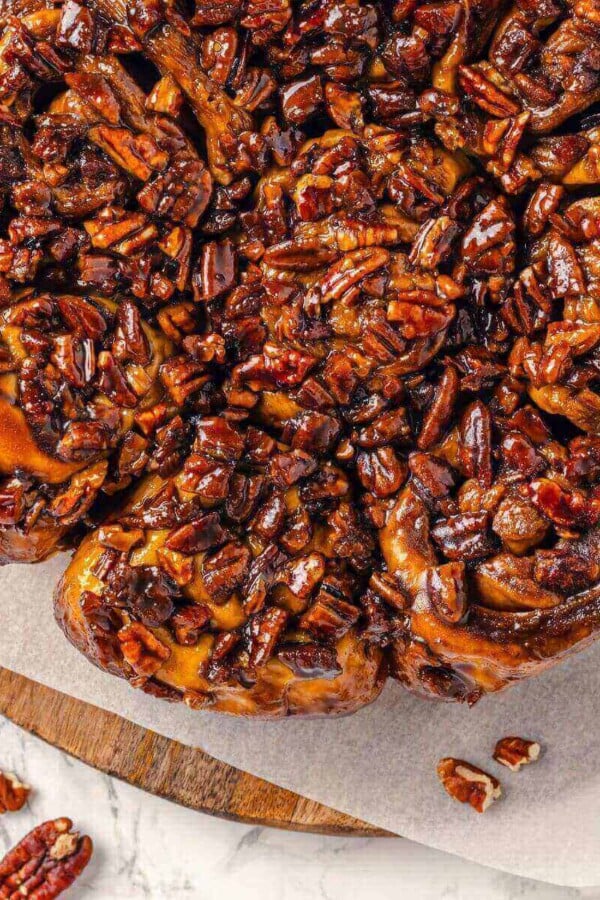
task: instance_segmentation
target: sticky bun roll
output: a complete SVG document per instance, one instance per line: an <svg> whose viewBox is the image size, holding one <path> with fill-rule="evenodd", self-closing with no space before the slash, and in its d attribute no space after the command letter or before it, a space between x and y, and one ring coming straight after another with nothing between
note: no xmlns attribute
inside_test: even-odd
<svg viewBox="0 0 600 900"><path fill-rule="evenodd" d="M405 632L392 646L392 671L417 693L473 702L484 692L499 690L556 662L570 651L581 649L598 635L600 623L600 493L600 397L598 369L600 338L600 288L598 277L600 205L594 196L570 201L564 186L543 182L532 195L523 215L527 262L505 296L501 314L505 329L502 341L486 339L487 348L467 347L449 355L416 429L416 448L408 452L408 478L398 493L386 500L379 540L386 567L380 587L400 608L404 596Z"/></svg>
<svg viewBox="0 0 600 900"><path fill-rule="evenodd" d="M171 349L168 339L142 321L134 302L123 297L118 304L110 300L66 294L58 295L24 291L24 296L0 312L1 369L0 373L0 563L40 561L61 547L71 529L82 522L101 491L110 492L126 485L146 463L148 442L136 427L136 417L157 403L164 392L158 371Z"/></svg>
<svg viewBox="0 0 600 900"><path fill-rule="evenodd" d="M561 420L551 420L528 400L527 386L514 379L512 398L506 381L486 403L481 398L453 407L458 424L442 427L443 436L426 450L416 450L408 455L409 479L390 505L378 538L386 569L381 576L384 589L395 588L394 605L405 609L405 630L392 645L391 672L413 691L428 696L475 702L482 694L499 690L555 663L569 652L581 649L598 636L600 628L600 498L598 494L600 439L587 433L565 438Z"/></svg>
<svg viewBox="0 0 600 900"><path fill-rule="evenodd" d="M483 348L467 347L449 354L416 428L415 447L408 452L408 478L398 493L387 499L378 541L387 567L380 586L399 608L404 596L405 632L392 646L392 671L413 690L431 696L474 701L483 693L496 690L547 667L597 637L600 625L600 396L598 366L600 339L600 285L598 278L600 203L594 196L570 201L564 186L543 181L533 193L523 213L527 265L518 273L502 305L503 332Z"/></svg>
<svg viewBox="0 0 600 900"><path fill-rule="evenodd" d="M341 470L304 452L288 449L251 425L243 429L222 416L197 419L192 446L181 468L169 478L150 476L140 482L125 503L81 543L55 594L56 617L72 643L97 665L148 692L198 708L249 716L347 714L374 700L381 690L385 672L381 649L371 639L362 599L375 546L353 503L349 482Z"/></svg>

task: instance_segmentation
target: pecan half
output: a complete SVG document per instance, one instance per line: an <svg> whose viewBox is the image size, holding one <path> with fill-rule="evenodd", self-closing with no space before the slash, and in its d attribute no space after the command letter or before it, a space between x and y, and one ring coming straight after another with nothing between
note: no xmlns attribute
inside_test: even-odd
<svg viewBox="0 0 600 900"><path fill-rule="evenodd" d="M539 758L541 748L538 742L525 739L518 737L506 737L499 740L496 745L493 754L495 760L513 771L519 771L522 766L535 761Z"/></svg>

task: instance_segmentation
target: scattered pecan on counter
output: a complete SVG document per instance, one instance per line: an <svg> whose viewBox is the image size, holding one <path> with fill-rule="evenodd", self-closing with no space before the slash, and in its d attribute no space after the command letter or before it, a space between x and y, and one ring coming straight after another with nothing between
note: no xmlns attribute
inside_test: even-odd
<svg viewBox="0 0 600 900"><path fill-rule="evenodd" d="M29 785L22 782L13 773L9 772L0 771L0 814L18 811L24 806L28 799L31 789Z"/></svg>
<svg viewBox="0 0 600 900"><path fill-rule="evenodd" d="M541 750L540 744L538 742L525 739L518 737L506 737L499 740L494 748L493 758L500 763L513 771L518 771L522 766L538 760Z"/></svg>
<svg viewBox="0 0 600 900"><path fill-rule="evenodd" d="M39 825L21 840L0 862L0 897L10 900L20 900L24 897L34 897L52 900L70 887L87 865L91 857L93 848L90 838L71 831L72 823L68 818L60 818Z"/></svg>
<svg viewBox="0 0 600 900"><path fill-rule="evenodd" d="M349 711L377 695L386 670L417 694L470 702L538 671L597 636L600 625L600 191L600 133L593 108L600 96L599 23L593 2L454 0L435 2L340 0L214 0L177 7L161 0L8 1L0 29L0 558L36 560L86 537L57 596L57 612L71 638L95 661L149 692L198 706L254 714Z"/></svg>

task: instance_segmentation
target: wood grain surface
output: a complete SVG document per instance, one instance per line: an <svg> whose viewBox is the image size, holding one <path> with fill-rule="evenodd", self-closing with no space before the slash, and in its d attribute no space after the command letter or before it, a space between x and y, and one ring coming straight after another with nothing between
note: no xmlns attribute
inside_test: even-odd
<svg viewBox="0 0 600 900"><path fill-rule="evenodd" d="M390 836L389 833L288 791L217 760L200 750L191 748L138 726L118 716L58 692L4 669L0 669L0 712L17 724L62 750L98 769L152 793L206 813L251 824L338 835L375 836Z"/></svg>

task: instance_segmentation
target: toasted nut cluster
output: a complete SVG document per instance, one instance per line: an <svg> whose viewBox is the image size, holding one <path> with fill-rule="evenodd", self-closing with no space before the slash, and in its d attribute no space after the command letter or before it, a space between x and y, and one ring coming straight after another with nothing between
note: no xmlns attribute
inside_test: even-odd
<svg viewBox="0 0 600 900"><path fill-rule="evenodd" d="M24 897L33 897L51 900L67 890L86 867L91 857L93 848L90 838L71 831L72 823L68 818L60 818L40 825L23 838L0 862L0 896L9 900L19 900Z"/></svg>
<svg viewBox="0 0 600 900"><path fill-rule="evenodd" d="M0 814L17 811L23 807L27 801L30 791L30 786L20 781L13 773L0 771Z"/></svg>
<svg viewBox="0 0 600 900"><path fill-rule="evenodd" d="M444 758L438 763L437 774L444 788L451 797L463 803L467 803L479 813L484 813L494 801L501 797L501 786L497 779L470 763L455 758Z"/></svg>
<svg viewBox="0 0 600 900"><path fill-rule="evenodd" d="M539 742L524 739L519 737L506 737L499 740L494 748L493 758L500 763L513 771L518 771L522 766L535 761L539 758L541 748Z"/></svg>
<svg viewBox="0 0 600 900"><path fill-rule="evenodd" d="M57 613L71 639L98 663L150 692L214 709L265 715L353 709L377 695L385 668L416 693L470 702L539 670L598 635L600 615L600 133L591 106L600 98L599 19L592 1L518 0L512 8L495 0L375 1L360 0L202 0L179 6L160 0L8 0L0 28L0 554L3 561L39 559L91 529L57 594Z"/></svg>

